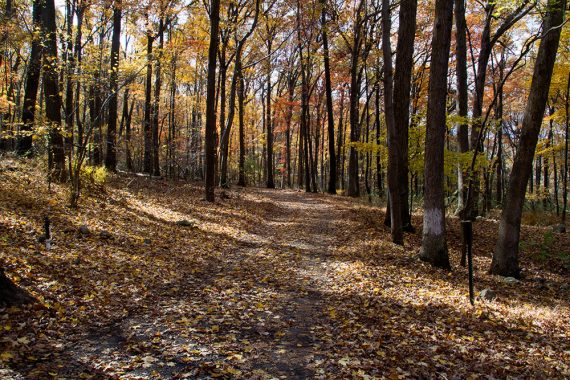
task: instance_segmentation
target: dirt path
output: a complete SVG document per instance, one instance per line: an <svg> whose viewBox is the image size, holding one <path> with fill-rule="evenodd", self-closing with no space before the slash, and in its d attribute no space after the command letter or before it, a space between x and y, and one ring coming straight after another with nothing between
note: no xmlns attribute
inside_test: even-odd
<svg viewBox="0 0 570 380"><path fill-rule="evenodd" d="M75 337L69 347L76 361L88 360L102 363L123 363L128 369L121 374L130 378L154 378L158 374L164 378L206 378L222 364L221 377L304 379L316 377L331 342L320 339L332 335L328 304L331 277L328 257L336 242L335 221L340 220L342 212L321 196L292 191L248 190L248 200L259 200L267 209L261 223L250 225L243 234L236 249L228 249L218 264L208 263L207 275L194 282L183 281L184 301L177 297L169 299L167 295L155 294L156 305L145 305L123 317ZM203 298L207 282L215 285L218 292L225 292L231 289L232 294L251 300L246 316L228 317L228 312L237 312L235 303L227 309L212 311L213 304L218 303L217 297ZM172 325L172 321L190 320L197 314L207 314L210 318L196 318L197 324ZM159 346L148 343L157 341L157 337L161 337ZM158 355L159 348L171 355ZM188 328L194 333L188 336L184 331ZM224 372L226 364L231 365L229 372ZM229 336L238 343L228 342ZM133 358L140 365L132 365ZM213 345L224 349L213 350ZM191 359L186 355L193 352Z"/></svg>
<svg viewBox="0 0 570 380"><path fill-rule="evenodd" d="M292 280L296 285L288 291L286 302L280 308L284 318L288 321L288 327L277 347L268 344L266 351L259 353L259 360L255 367L262 368L272 375L292 379L301 379L315 376L316 365L322 358L321 354L324 343L316 336L330 327L327 306L328 293L332 279L327 257L336 244L335 235L336 229L334 223L339 217L340 211L327 203L323 202L322 197L291 191L263 191L259 193L268 198L279 208L279 212L264 225L255 229L258 234L269 240L268 245L281 247L284 258L297 273L297 278Z"/></svg>

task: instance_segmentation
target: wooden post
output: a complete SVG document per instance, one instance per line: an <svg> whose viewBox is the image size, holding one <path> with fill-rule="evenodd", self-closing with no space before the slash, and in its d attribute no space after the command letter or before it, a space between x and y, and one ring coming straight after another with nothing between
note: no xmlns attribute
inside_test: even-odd
<svg viewBox="0 0 570 380"><path fill-rule="evenodd" d="M51 237L50 224L50 220L48 216L46 215L44 218L44 224L45 240L45 244L46 250L50 250L51 248Z"/></svg>
<svg viewBox="0 0 570 380"><path fill-rule="evenodd" d="M474 306L474 295L473 274L472 251L473 235L472 224L472 220L461 220L462 232L462 241L463 245L462 250L467 253L468 270L469 286L469 293L470 303Z"/></svg>

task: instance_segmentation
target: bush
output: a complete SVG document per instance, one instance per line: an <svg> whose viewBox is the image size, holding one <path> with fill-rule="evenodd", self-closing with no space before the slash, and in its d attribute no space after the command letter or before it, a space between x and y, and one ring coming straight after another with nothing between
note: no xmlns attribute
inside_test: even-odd
<svg viewBox="0 0 570 380"><path fill-rule="evenodd" d="M93 185L102 186L106 183L108 177L108 173L107 169L103 166L97 166L83 165L80 172L81 180L85 183L89 183Z"/></svg>

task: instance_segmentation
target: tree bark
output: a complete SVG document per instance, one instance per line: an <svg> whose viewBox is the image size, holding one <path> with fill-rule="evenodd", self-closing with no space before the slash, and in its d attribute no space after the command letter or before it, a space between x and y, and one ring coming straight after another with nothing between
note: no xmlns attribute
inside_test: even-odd
<svg viewBox="0 0 570 380"><path fill-rule="evenodd" d="M408 180L409 172L408 145L408 136L410 113L410 97L413 62L414 45L416 26L417 0L401 0L400 5L399 23L394 78L394 89L393 93L394 107L394 116L397 133L397 142L399 146L398 169L398 174L402 227L404 231L414 232L414 229L411 222L411 214L408 206L409 190Z"/></svg>
<svg viewBox="0 0 570 380"><path fill-rule="evenodd" d="M106 144L106 154L105 167L111 171L116 171L117 160L116 143L116 134L118 110L118 80L119 58L122 13L121 6L121 0L115 0L113 12L113 29L111 49L111 59L110 88L111 92L109 102L109 109Z"/></svg>
<svg viewBox="0 0 570 380"><path fill-rule="evenodd" d="M354 25L354 34L351 55L351 59L350 74L351 78L350 89L350 121L350 139L351 145L349 149L348 182L347 196L357 197L360 195L359 172L359 154L357 149L353 144L359 142L360 138L359 103L360 97L360 89L361 81L359 68L360 56L363 40L363 28L362 11L365 1L361 0L356 11L356 19Z"/></svg>
<svg viewBox="0 0 570 380"><path fill-rule="evenodd" d="M391 229L392 241L397 244L403 245L402 214L402 192L400 187L401 183L399 178L402 173L399 166L402 162L401 153L401 142L398 134L403 132L396 127L395 112L392 66L392 57L390 40L391 24L390 4L389 0L382 0L382 46L384 61L384 91L385 121L388 133L388 179L390 210Z"/></svg>
<svg viewBox="0 0 570 380"><path fill-rule="evenodd" d="M17 148L17 153L22 156L30 156L33 154L32 147L32 133L35 117L35 112L41 67L42 55L42 44L39 31L42 26L42 18L43 0L34 0L32 13L33 17L33 24L34 32L32 37L31 50L28 64L22 113L22 128L21 126L22 136L18 139Z"/></svg>
<svg viewBox="0 0 570 380"><path fill-rule="evenodd" d="M58 78L59 71L58 66L57 48L56 19L54 0L45 0L42 17L44 44L43 56L44 76L43 80L45 96L46 113L46 117L50 126L49 131L50 147L49 152L51 157L50 176L52 180L62 182L67 179L66 174L64 144L63 137L60 131L61 127L61 110L62 102Z"/></svg>
<svg viewBox="0 0 570 380"><path fill-rule="evenodd" d="M0 307L10 306L17 305L25 303L30 303L34 301L33 297L28 293L16 285L5 275L4 270L0 267Z"/></svg>
<svg viewBox="0 0 570 380"><path fill-rule="evenodd" d="M216 59L219 41L220 4L220 0L211 0L210 15L210 38L208 56L207 92L206 105L206 120L205 143L205 199L210 202L215 202L215 196L214 191L216 179L215 167L216 163L216 154L215 150L216 146L216 84Z"/></svg>
<svg viewBox="0 0 570 380"><path fill-rule="evenodd" d="M267 91L266 102L267 100L266 109L266 132L267 136L266 141L266 188L275 188L274 179L274 170L273 147L273 131L271 109L271 95L272 91L271 76L271 62L272 44L270 40L267 44L268 48L267 75L266 79Z"/></svg>
<svg viewBox="0 0 570 380"><path fill-rule="evenodd" d="M430 263L434 266L446 269L451 269L449 258L445 232L444 177L444 150L446 127L446 104L447 80L453 10L453 2L445 0L436 0L432 45L432 54L427 112L424 175L425 194L424 199L424 214L422 248L420 254L421 259Z"/></svg>
<svg viewBox="0 0 570 380"><path fill-rule="evenodd" d="M154 38L149 24L147 27L147 38L146 65L147 65L146 69L145 90L143 132L144 140L143 168L143 172L150 174L152 170L152 136L151 105L152 83L152 59ZM150 23L149 17L147 13L147 23Z"/></svg>
<svg viewBox="0 0 570 380"><path fill-rule="evenodd" d="M329 162L329 177L327 190L329 194L336 194L336 175L337 173L335 151L334 128L334 120L332 94L332 90L329 53L326 13L327 4L326 0L321 0L322 9L321 12L321 23L324 54L324 67L326 99L327 115Z"/></svg>
<svg viewBox="0 0 570 380"><path fill-rule="evenodd" d="M565 230L566 222L567 209L568 197L568 172L569 168L568 163L568 149L569 139L570 117L570 72L567 79L567 87L565 97L565 132L564 155L564 162L563 185L563 207L562 212L561 223Z"/></svg>
<svg viewBox="0 0 570 380"><path fill-rule="evenodd" d="M456 64L457 86L457 96L458 116L462 119L459 123L457 136L460 153L465 153L469 151L469 133L467 120L468 114L468 87L467 64L466 26L465 11L465 0L455 0L456 41ZM460 164L458 171L458 208L461 212L464 207L467 194L466 182L467 174Z"/></svg>
<svg viewBox="0 0 570 380"><path fill-rule="evenodd" d="M162 82L162 54L164 46L164 33L165 23L162 15L159 23L158 40L159 38L158 51L156 59L154 92L153 97L154 97L151 110L152 136L152 172L154 176L160 176L160 134L159 121L160 101Z"/></svg>
<svg viewBox="0 0 570 380"><path fill-rule="evenodd" d="M532 168L532 163L544 114L555 61L560 38L561 28L566 7L566 0L549 0L544 28L545 34L542 38L536 59L529 95L523 119L519 147L515 156L511 173L509 177L509 185L506 199L499 227L499 235L491 264L490 273L505 276L520 277L520 270L518 259L521 218L525 195L525 190Z"/></svg>
<svg viewBox="0 0 570 380"><path fill-rule="evenodd" d="M239 77L238 78L238 112L239 134L239 172L238 185L245 187L246 185L245 162L246 149L245 144L245 134L244 115L245 87L242 68L236 73Z"/></svg>

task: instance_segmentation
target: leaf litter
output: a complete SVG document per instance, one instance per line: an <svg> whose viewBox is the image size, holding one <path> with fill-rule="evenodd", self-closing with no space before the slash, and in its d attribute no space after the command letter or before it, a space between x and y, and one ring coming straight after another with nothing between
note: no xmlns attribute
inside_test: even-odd
<svg viewBox="0 0 570 380"><path fill-rule="evenodd" d="M568 272L564 265L534 259L533 249L544 249L538 244L528 246L522 257L527 276L519 283L508 283L487 274L497 223L488 219L475 224L475 281L477 289L492 288L499 298L492 302L477 301L475 308L468 303L466 270L459 266L460 244L457 219L448 219L448 237L454 272L437 271L417 259L422 232L407 235L404 248L389 243L389 232L382 224L385 210L359 201L290 190L234 189L214 205L203 201L201 185L116 175L105 188L87 190L77 211L65 207L67 190L55 184L49 193L36 166L14 162L18 170L0 173L0 259L7 274L39 301L32 305L0 309L0 378L156 379L213 378L262 379L285 378L394 379L427 377L460 378L562 378L570 376ZM52 221L53 247L48 252L38 240L46 213ZM555 235L549 239L550 248L563 253L570 244L567 235ZM546 229L523 228L523 239L540 241ZM86 235L77 232L85 224L92 233ZM421 228L421 215L414 215L414 225Z"/></svg>

